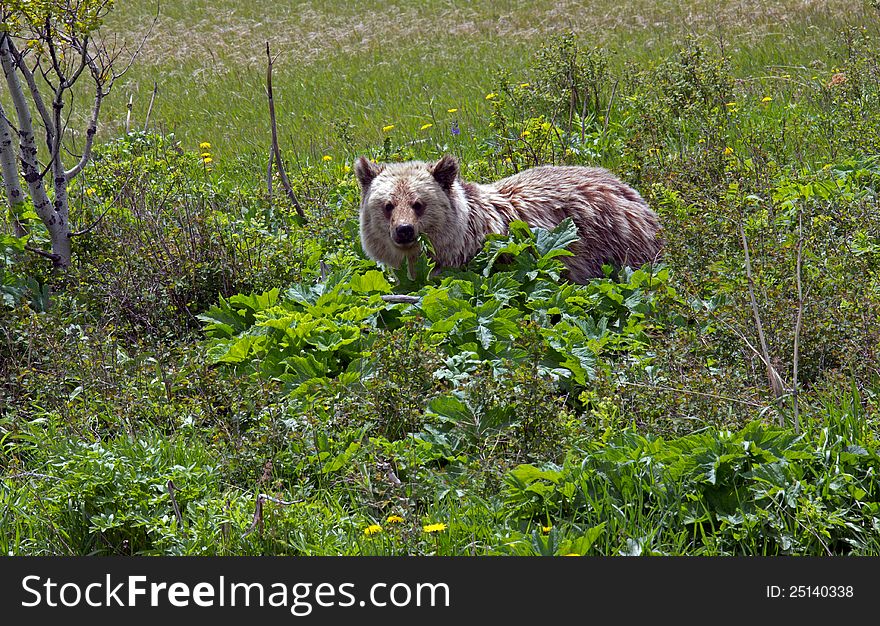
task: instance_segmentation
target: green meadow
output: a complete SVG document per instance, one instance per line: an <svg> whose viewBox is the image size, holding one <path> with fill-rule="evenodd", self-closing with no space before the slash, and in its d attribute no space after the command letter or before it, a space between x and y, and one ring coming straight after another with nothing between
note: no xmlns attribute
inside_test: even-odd
<svg viewBox="0 0 880 626"><path fill-rule="evenodd" d="M875 1L551 2L228 2L117 2L99 30L102 38L140 51L103 104L94 157L71 185L71 217L77 224L71 267L58 273L31 249L48 246L48 234L33 211L20 215L30 234L22 240L5 224L0 239L0 551L16 555L879 555L880 510L880 9ZM444 152L458 155L466 179L486 182L541 164L603 165L637 189L662 219L665 245L661 263L609 273L583 286L566 282L560 259L577 233L567 222L550 232L515 223L465 267L436 273L424 254L413 276L367 259L358 237L359 188L350 167L359 154L381 161L439 158ZM271 136L266 93L267 41L274 59L273 82L281 154L307 221L298 220L276 173L267 176ZM72 125L80 124L89 111L86 87L70 103Z"/></svg>

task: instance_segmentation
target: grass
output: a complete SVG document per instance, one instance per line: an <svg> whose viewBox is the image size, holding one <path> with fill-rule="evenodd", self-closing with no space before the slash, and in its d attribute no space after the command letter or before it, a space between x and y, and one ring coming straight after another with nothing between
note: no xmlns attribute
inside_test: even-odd
<svg viewBox="0 0 880 626"><path fill-rule="evenodd" d="M326 154L345 159L384 139L382 128L394 124L397 138L419 138L421 125L436 120L435 132L452 122L445 110L456 107L465 138L478 136L489 108L483 97L497 88L496 74L502 71L527 82L525 72L536 49L551 35L573 30L587 46L602 46L612 51L614 64L652 65L678 48L685 37L692 36L723 47L733 60L735 75L749 78L779 68L829 64L827 45L839 31L877 18L865 4L840 1L814 2L714 2L660 3L637 0L588 3L533 1L455 3L403 1L384 3L380 9L333 1L290 5L262 0L244 4L223 0L219 2L162 2L159 21L134 67L108 101L103 136L116 136L123 127L129 95L134 97L134 125L143 124L154 83L159 84L152 123L182 139L191 150L201 141L210 141L222 157L254 168L269 153L268 117L265 98L266 41L277 56L275 93L283 144L300 158L314 161ZM108 21L108 29L125 34L130 42L138 41L155 11L155 2L133 0L119 5ZM340 138L339 124L352 124L351 143Z"/></svg>

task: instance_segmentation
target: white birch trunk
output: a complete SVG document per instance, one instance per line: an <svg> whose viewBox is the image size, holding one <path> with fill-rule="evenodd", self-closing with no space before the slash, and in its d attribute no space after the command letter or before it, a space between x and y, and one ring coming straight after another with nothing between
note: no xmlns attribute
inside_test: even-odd
<svg viewBox="0 0 880 626"><path fill-rule="evenodd" d="M4 72L10 96L16 110L18 120L19 152L23 173L35 211L49 231L55 267L65 269L71 262L71 234L69 220L69 209L67 191L67 179L60 165L60 155L54 155L52 167L55 191L63 188L63 193L52 203L49 198L41 175L31 113L16 67L7 36L0 39L0 63ZM49 135L54 135L54 129L49 128Z"/></svg>
<svg viewBox="0 0 880 626"><path fill-rule="evenodd" d="M28 233L17 217L20 214L20 210L25 201L25 197L21 185L12 131L7 121L6 113L0 103L0 169L2 169L2 178L10 213L10 217L14 230L14 234L18 237L22 237Z"/></svg>

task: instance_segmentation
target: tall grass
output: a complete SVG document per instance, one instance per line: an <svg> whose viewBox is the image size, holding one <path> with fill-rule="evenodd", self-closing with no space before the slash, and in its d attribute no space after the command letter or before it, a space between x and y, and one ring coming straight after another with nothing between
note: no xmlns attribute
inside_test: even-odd
<svg viewBox="0 0 880 626"><path fill-rule="evenodd" d="M527 81L524 72L535 49L551 35L571 30L587 45L610 48L615 67L652 65L676 49L689 36L707 40L731 57L735 75L753 77L773 66L801 66L827 62L829 41L843 28L868 23L876 17L866 3L835 0L808 2L709 2L661 3L644 0L581 2L522 1L430 2L399 0L378 6L334 0L300 3L257 0L248 3L171 0L161 3L159 19L135 65L107 101L103 136L118 134L125 123L127 102L132 95L134 125L143 124L155 82L159 87L150 123L183 139L189 148L208 140L222 157L250 168L255 177L268 152L269 138L265 86L265 43L269 41L278 59L275 66L275 95L283 144L301 159L319 159L326 154L342 158L384 140L383 127L394 125L394 136L419 138L422 125L435 122L434 133L450 126L446 111L453 107L463 132L457 149L474 150L469 141L489 110L483 96L495 89L499 72ZM157 8L151 0L131 0L117 5L105 27L136 43ZM350 124L349 134L338 130Z"/></svg>

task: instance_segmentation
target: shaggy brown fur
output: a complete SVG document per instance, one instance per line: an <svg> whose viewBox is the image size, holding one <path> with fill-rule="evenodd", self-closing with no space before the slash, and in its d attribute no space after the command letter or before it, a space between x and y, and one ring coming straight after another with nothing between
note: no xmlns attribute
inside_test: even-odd
<svg viewBox="0 0 880 626"><path fill-rule="evenodd" d="M657 258L661 247L659 219L637 192L603 169L574 166L543 166L530 169L491 184L477 184L460 180L458 160L448 154L435 163L417 162L375 164L362 157L355 164L355 172L361 186L360 234L364 250L374 260L397 268L404 259L415 260L419 253L418 235L424 233L434 246L433 257L438 268L463 266L482 249L485 236L490 233L505 234L510 221L519 219L534 227L553 228L568 216L576 223L580 240L568 247L574 256L564 258L571 281L582 283L603 275L602 264L638 267Z"/></svg>

